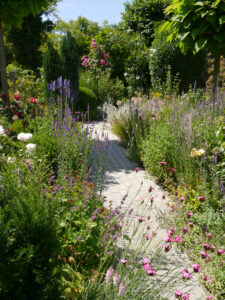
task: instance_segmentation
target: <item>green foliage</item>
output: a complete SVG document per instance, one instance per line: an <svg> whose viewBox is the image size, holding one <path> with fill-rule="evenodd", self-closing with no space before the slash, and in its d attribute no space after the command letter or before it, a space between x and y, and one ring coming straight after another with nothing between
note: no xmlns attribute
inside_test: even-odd
<svg viewBox="0 0 225 300"><path fill-rule="evenodd" d="M164 12L165 8L172 2L169 0L134 0L130 3L125 3L125 11L122 18L126 29L131 30L140 34L144 37L145 42L148 47L150 46L153 40L153 36L155 28L159 22L167 18Z"/></svg>
<svg viewBox="0 0 225 300"><path fill-rule="evenodd" d="M74 38L70 32L68 31L64 37L62 39L60 47L60 57L61 69L62 75L64 79L70 80L70 87L72 96L76 99L79 89L79 69L78 71L79 58L76 45L76 42Z"/></svg>
<svg viewBox="0 0 225 300"><path fill-rule="evenodd" d="M87 111L88 106L89 104L90 109L92 109L96 108L97 104L97 100L96 96L93 91L89 88L87 87L83 87L81 86L79 90L79 97L78 108L83 111Z"/></svg>
<svg viewBox="0 0 225 300"><path fill-rule="evenodd" d="M15 72L16 79L14 87L15 90L20 92L20 95L22 102L28 102L30 98L30 97L34 97L39 103L43 103L44 99L44 82L43 69L38 70L40 74L38 77L34 72L34 71L25 69L20 66L15 65L13 64L9 64L6 69L8 74L11 71ZM10 93L11 92L13 88L13 83L9 82ZM12 93L12 97L14 96Z"/></svg>
<svg viewBox="0 0 225 300"><path fill-rule="evenodd" d="M225 47L223 42L224 38L224 31L225 27L224 16L225 3L222 1L213 0L215 1L199 1L195 0L187 1L174 0L171 5L167 9L167 14L173 14L169 22L165 24L163 28L171 28L172 32L169 38L178 40L181 51L185 53L190 50L196 53L203 49L209 49L215 58L216 57L225 53Z"/></svg>
<svg viewBox="0 0 225 300"><path fill-rule="evenodd" d="M56 4L57 0L41 0L37 2L38 1L32 0L25 0L19 1L9 0L7 1L1 1L0 5L1 17L1 22L6 28L10 29L13 25L17 25L18 26L22 24L24 17L28 16L29 14L36 15L44 10L46 10L50 5L55 4Z"/></svg>
<svg viewBox="0 0 225 300"><path fill-rule="evenodd" d="M0 294L2 298L25 299L29 298L36 299L59 299L58 286L58 268L60 264L57 260L57 253L59 253L59 242L57 236L57 224L55 216L55 203L48 200L41 192L41 182L43 182L43 173L37 170L30 171L28 167L23 163L21 163L17 172L13 172L14 167L8 165L6 169L1 173L4 184L4 193L1 188L0 197L1 228L5 228L6 232L2 232L1 238L4 242L1 253L0 290ZM7 233L7 238L4 237Z"/></svg>
<svg viewBox="0 0 225 300"><path fill-rule="evenodd" d="M61 64L60 57L57 50L53 47L53 45L49 40L47 43L47 49L43 57L44 77L45 85L45 89L46 97L47 99L48 93L47 86L51 81L55 80L61 76L62 72L61 68L62 68Z"/></svg>
<svg viewBox="0 0 225 300"><path fill-rule="evenodd" d="M175 42L167 43L168 32L164 32L160 33L156 30L155 38L152 44L150 51L150 57L149 66L151 77L151 83L155 89L165 82L167 77L167 72L171 71L172 80L176 79L177 74L180 81L180 91L187 91L190 85L197 87L202 87L205 85L206 77L207 72L206 53L202 51L195 55L189 51L186 55L182 54L179 48Z"/></svg>
<svg viewBox="0 0 225 300"><path fill-rule="evenodd" d="M34 16L31 14L24 18L23 23L21 28L12 28L7 34L7 40L11 43L13 52L15 56L16 61L26 69L30 69L37 73L37 68L40 68L42 65L42 54L40 51L40 47L43 42L47 32L51 30L54 24L50 21L42 21L42 17L41 14Z"/></svg>

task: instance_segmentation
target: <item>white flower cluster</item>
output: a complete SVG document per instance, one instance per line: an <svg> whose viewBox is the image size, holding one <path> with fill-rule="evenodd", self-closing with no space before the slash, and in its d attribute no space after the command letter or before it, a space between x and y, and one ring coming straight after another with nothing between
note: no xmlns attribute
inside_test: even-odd
<svg viewBox="0 0 225 300"><path fill-rule="evenodd" d="M6 134L5 134L3 126L0 125L0 136L6 136Z"/></svg>
<svg viewBox="0 0 225 300"><path fill-rule="evenodd" d="M32 152L36 150L36 144L30 143L26 145L26 148L28 152Z"/></svg>
<svg viewBox="0 0 225 300"><path fill-rule="evenodd" d="M150 57L151 57L156 53L156 49L153 48L149 50L150 52Z"/></svg>
<svg viewBox="0 0 225 300"><path fill-rule="evenodd" d="M30 133L19 133L17 137L17 139L21 141L25 141L25 142L30 140L31 138L32 140L32 134Z"/></svg>

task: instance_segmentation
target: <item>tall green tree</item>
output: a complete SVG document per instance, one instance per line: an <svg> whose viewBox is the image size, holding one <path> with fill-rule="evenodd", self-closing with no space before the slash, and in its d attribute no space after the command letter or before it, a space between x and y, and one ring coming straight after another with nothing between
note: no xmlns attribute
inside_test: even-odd
<svg viewBox="0 0 225 300"><path fill-rule="evenodd" d="M130 4L130 2L125 3L125 11L122 15L122 19L126 29L133 30L133 31L141 34L145 38L146 44L149 48L153 40L153 35L155 27L159 21L165 20L167 17L164 11L165 9L171 2L170 0L133 0Z"/></svg>
<svg viewBox="0 0 225 300"><path fill-rule="evenodd" d="M35 16L30 14L26 17L25 17L21 28L13 27L7 34L7 40L12 44L12 48L16 61L23 66L28 69L30 69L36 72L38 67L41 67L42 63L42 52L40 51L40 47L45 41L47 37L46 33L52 30L54 26L53 22L49 20L43 21L42 18L42 13Z"/></svg>
<svg viewBox="0 0 225 300"><path fill-rule="evenodd" d="M206 49L210 51L214 58L213 90L213 98L216 99L216 94L218 78L220 67L220 60L221 56L225 56L225 4L223 0L216 0L212 1L204 0L200 1L196 0L173 0L172 4L167 9L167 13L171 15L171 19L162 26L162 30L172 30L172 32L168 39L169 42L174 39L178 41L181 50L184 54L189 50L193 51L194 54L201 50Z"/></svg>
<svg viewBox="0 0 225 300"><path fill-rule="evenodd" d="M14 26L21 26L24 18L30 14L34 15L34 16L40 13L44 10L48 8L52 4L56 4L57 0L37 0L39 1L33 0L8 0L4 1L0 1L0 62L1 74L2 92L8 95L8 89L6 69L6 62L4 48L4 33L5 29L10 29Z"/></svg>

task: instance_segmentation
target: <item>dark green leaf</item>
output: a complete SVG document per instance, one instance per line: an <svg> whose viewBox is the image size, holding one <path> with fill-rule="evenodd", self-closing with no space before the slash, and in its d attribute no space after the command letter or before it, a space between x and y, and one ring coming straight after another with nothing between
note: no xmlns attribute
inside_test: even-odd
<svg viewBox="0 0 225 300"><path fill-rule="evenodd" d="M208 39L201 38L200 39L196 41L195 45L195 49L197 53L198 52L203 48L204 48L205 44L206 46L207 40Z"/></svg>

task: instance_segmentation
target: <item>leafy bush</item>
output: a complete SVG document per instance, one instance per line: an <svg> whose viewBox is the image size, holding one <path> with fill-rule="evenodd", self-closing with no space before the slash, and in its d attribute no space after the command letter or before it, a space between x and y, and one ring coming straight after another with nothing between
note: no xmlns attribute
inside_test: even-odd
<svg viewBox="0 0 225 300"><path fill-rule="evenodd" d="M173 79L178 75L180 80L180 91L187 91L190 85L194 85L202 88L205 84L207 71L206 52L200 52L195 55L189 52L186 56L182 54L179 48L175 42L167 42L168 33L164 32L160 33L156 30L155 37L150 50L151 52L149 65L151 77L151 81L154 88L154 90L166 81L166 75L168 71L168 66L172 67L171 68L171 75Z"/></svg>
<svg viewBox="0 0 225 300"><path fill-rule="evenodd" d="M90 88L86 87L80 87L79 97L78 108L83 111L87 111L88 106L89 104L90 109L95 109L97 105L97 100L96 96L92 90Z"/></svg>

